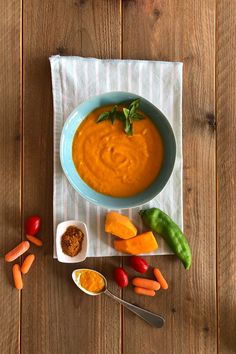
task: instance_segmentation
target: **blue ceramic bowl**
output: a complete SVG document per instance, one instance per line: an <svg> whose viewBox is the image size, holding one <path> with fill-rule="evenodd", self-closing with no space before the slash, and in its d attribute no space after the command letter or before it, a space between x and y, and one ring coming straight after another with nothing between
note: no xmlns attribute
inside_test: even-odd
<svg viewBox="0 0 236 354"><path fill-rule="evenodd" d="M147 100L137 95L126 92L109 92L92 98L78 106L70 115L64 125L61 136L60 147L60 154L61 164L65 174L71 184L80 195L92 203L108 208L115 209L130 208L145 204L159 194L166 184L172 172L174 165L176 153L176 146L174 134L170 124L162 112ZM89 113L97 108L105 105L121 103L134 100L139 97L141 100L140 105L140 109L151 118L157 127L162 137L164 145L164 161L160 172L155 181L144 191L132 197L121 198L104 195L93 190L81 179L74 165L72 157L72 146L74 135L78 127L83 120Z"/></svg>

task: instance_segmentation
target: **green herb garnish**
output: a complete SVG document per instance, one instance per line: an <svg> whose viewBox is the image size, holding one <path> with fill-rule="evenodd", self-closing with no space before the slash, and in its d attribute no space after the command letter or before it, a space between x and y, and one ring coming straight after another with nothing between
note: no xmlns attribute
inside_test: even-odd
<svg viewBox="0 0 236 354"><path fill-rule="evenodd" d="M135 99L137 100L132 101L128 107L129 108L123 108L123 112L118 111L117 109L117 105L114 106L111 111L105 112L102 113L98 118L96 122L99 123L106 120L110 120L112 124L114 123L115 119L121 120L123 122L124 126L124 130L127 135L133 135L133 122L136 121L144 119L143 115L137 112L139 108L140 104L140 99Z"/></svg>
<svg viewBox="0 0 236 354"><path fill-rule="evenodd" d="M99 117L96 122L98 123L106 120L110 120L112 124L114 123L115 119L119 119L122 120L122 117L120 116L123 116L122 112L117 111L117 105L115 105L109 113L109 111L107 112L103 112Z"/></svg>

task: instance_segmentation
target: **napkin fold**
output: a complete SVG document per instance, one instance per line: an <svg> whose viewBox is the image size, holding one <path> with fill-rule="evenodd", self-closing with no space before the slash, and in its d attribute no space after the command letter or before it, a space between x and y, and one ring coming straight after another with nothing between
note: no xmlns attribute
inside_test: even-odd
<svg viewBox="0 0 236 354"><path fill-rule="evenodd" d="M164 113L173 128L177 145L177 152L175 166L171 177L162 192L150 202L145 204L145 208L150 207L159 207L172 217L179 226L183 228L182 176L182 63L139 60L103 60L91 58L56 56L50 57L52 81L54 116L54 172L53 176L54 190L53 206L54 238L55 242L57 224L65 220L76 219L85 222L88 228L89 240L88 256L95 257L120 255L112 246L113 237L104 233L104 219L107 209L91 204L80 196L71 186L67 180L61 168L59 155L60 137L64 122L75 107L92 96L111 91L128 91L139 95L150 101ZM140 207L122 211L122 213L130 217L141 232L145 230L138 213ZM172 253L162 239L157 236L159 247L157 251L150 253L163 255ZM54 241L54 257L57 257Z"/></svg>

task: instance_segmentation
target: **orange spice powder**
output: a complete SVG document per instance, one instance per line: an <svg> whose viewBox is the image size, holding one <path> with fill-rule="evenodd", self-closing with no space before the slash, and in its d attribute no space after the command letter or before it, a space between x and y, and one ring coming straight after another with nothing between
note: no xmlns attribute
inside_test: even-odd
<svg viewBox="0 0 236 354"><path fill-rule="evenodd" d="M64 234L62 235L61 242L62 249L65 254L72 257L76 256L81 250L82 248L82 243L84 236L83 232L78 228L75 226L69 226L66 230Z"/></svg>

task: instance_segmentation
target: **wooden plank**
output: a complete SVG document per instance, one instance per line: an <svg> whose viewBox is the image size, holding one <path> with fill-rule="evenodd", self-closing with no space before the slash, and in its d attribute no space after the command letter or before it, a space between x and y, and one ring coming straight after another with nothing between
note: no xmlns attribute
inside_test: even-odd
<svg viewBox="0 0 236 354"><path fill-rule="evenodd" d="M147 258L151 264L160 266L170 283L170 289L166 292L160 292L156 298L138 298L130 288L124 291L124 299L136 302L148 309L164 315L166 319L166 326L161 330L153 329L128 312L124 312L124 328L123 353L130 353L204 353L208 354L217 352L216 262L216 217L215 152L214 108L215 104L214 89L214 64L215 47L214 43L215 1L187 1L182 0L168 1L153 1L123 1L123 52L124 58L156 59L161 60L175 60L184 62L184 108L183 112L184 192L184 215L185 231L189 238L193 253L193 265L190 271L185 271L180 263L172 257L153 257Z"/></svg>
<svg viewBox="0 0 236 354"><path fill-rule="evenodd" d="M21 50L20 46L21 30L21 1L7 1L1 0L0 5L1 20L0 23L0 43L2 50L2 54L0 58L0 68L1 72L0 79L0 159L1 163L0 176L1 183L0 188L1 199L0 200L0 248L3 255L21 241L21 197L20 193L21 185L20 171L21 159ZM1 323L0 328L1 335L0 348L0 353L18 353L20 346L19 335L20 337L20 292L15 289L13 285L11 269L13 264L6 264L3 257L1 257L0 264L0 277L1 281L0 302Z"/></svg>
<svg viewBox="0 0 236 354"><path fill-rule="evenodd" d="M217 1L216 48L216 80L217 94L216 98L217 120L217 173L218 195L218 224L217 228L218 234L218 289L219 311L219 353L224 354L236 353L236 324L235 320L236 312L236 282L235 284L236 270L235 252L236 244L235 236L236 228L236 221L235 208L236 192L235 188L236 178L236 147L235 130L236 126L235 113L236 87L236 72L235 68L236 60L236 49L235 44L236 28L235 24L236 8L234 1Z"/></svg>
<svg viewBox="0 0 236 354"><path fill-rule="evenodd" d="M58 263L52 259L52 150L53 143L52 136L53 117L49 62L48 57L53 54L78 55L104 57L120 57L120 11L118 2L99 1L99 6L95 6L96 1L69 1L47 0L37 1L24 1L24 40L23 44L24 58L23 68L24 74L24 217L33 213L38 213L42 217L43 225L41 234L45 244L42 250L35 250L37 257L35 264L27 278L22 304L22 353L95 353L119 353L121 348L120 332L121 328L120 321L121 316L120 307L104 296L95 298L84 295L75 287L71 280L71 272L77 266ZM83 265L103 271L110 279L112 268L120 263L118 258L105 258L86 261ZM111 283L111 289L118 294L117 290Z"/></svg>

